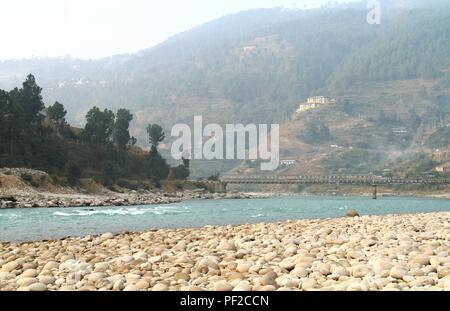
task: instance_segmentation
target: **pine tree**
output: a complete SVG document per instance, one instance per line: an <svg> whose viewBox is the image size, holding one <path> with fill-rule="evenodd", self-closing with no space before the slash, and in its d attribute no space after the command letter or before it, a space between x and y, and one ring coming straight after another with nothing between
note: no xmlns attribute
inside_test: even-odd
<svg viewBox="0 0 450 311"><path fill-rule="evenodd" d="M157 150L157 148L161 142L165 139L165 134L161 126L157 124L150 124L152 125L148 125L147 130L148 135L150 144L156 148Z"/></svg>
<svg viewBox="0 0 450 311"><path fill-rule="evenodd" d="M98 144L105 144L111 141L112 131L113 133L114 123L115 117L113 112L107 109L102 112L98 107L94 107L86 114L86 124L83 132L83 136L86 141L91 142Z"/></svg>
<svg viewBox="0 0 450 311"><path fill-rule="evenodd" d="M133 117L129 110L123 109L119 109L116 114L116 118L113 131L113 140L116 145L121 149L125 149L131 144L135 142L130 135L129 130L130 122L132 121Z"/></svg>

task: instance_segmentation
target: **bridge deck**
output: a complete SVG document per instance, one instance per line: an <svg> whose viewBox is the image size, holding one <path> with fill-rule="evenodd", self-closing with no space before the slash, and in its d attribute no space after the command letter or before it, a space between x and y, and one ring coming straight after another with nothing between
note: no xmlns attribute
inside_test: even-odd
<svg viewBox="0 0 450 311"><path fill-rule="evenodd" d="M450 184L450 179L436 178L414 178L410 179L406 178L397 178L383 177L368 175L335 175L323 176L306 175L302 176L227 176L220 179L221 182L229 184L343 184L378 185L397 184L446 185Z"/></svg>

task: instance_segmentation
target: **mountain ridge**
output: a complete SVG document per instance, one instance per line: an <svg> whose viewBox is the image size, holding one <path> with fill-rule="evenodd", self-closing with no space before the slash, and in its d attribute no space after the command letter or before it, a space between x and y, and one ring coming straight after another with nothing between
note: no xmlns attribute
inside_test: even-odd
<svg viewBox="0 0 450 311"><path fill-rule="evenodd" d="M88 108L95 105L104 108L126 107L135 113L134 133L142 146L146 144L143 134L137 130L147 123L161 123L168 132L173 124L181 122L191 124L194 115L203 115L205 122L224 123L290 123L290 117L301 102L314 95L336 97L340 100L337 108L344 111L339 122L345 124L346 120L365 108L369 112L366 120L380 130L388 123L390 130L372 147L383 159L362 167L367 170L383 164L388 160L385 153L379 152L396 122L408 125L416 116L409 111L415 111L421 120L423 131L439 133L432 141L443 141L440 136L449 118L448 89L450 78L450 9L430 10L430 5L435 8L444 1L436 1L419 9L411 9L411 5L417 5L418 1L381 2L385 9L391 5L408 7L383 10L382 25L370 25L366 22L367 8L359 3L341 8L325 8L303 11L278 9L259 9L228 15L172 37L155 47L129 55L122 55L95 61L61 60L52 65L51 61L37 62L41 69L36 75L44 89L44 97L49 104L57 100L65 105L75 126L81 123ZM14 79L5 78L18 72L10 62L0 62L0 88L14 85ZM426 135L397 142L393 149L416 149L417 145L427 144ZM310 122L319 124L333 115L318 117L315 112L311 112ZM319 149L313 144L306 153L314 158ZM382 88L376 95L372 90L378 83L391 90L386 92ZM333 134L361 138L362 132L350 133ZM390 108L407 101L407 105L399 111ZM34 68L25 62L21 72ZM304 126L294 126L294 131L305 131ZM322 142L321 148L329 149L329 142ZM416 137L417 128L410 134ZM396 88L406 87L406 92ZM328 114L336 113L334 107ZM298 138L302 133L292 133ZM411 87L417 81L417 89ZM352 98L351 92L359 94Z"/></svg>

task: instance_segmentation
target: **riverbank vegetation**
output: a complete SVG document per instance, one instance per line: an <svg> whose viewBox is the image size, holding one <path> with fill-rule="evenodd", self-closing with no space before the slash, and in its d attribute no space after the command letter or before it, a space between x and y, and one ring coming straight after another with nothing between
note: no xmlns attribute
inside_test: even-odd
<svg viewBox="0 0 450 311"><path fill-rule="evenodd" d="M116 113L107 109L101 110L97 107L93 107L87 114L84 128L77 128L70 126L66 120L66 111L63 105L57 101L52 106L45 107L41 93L42 89L37 84L33 75L29 75L21 87L8 91L0 90L0 167L26 167L45 171L55 177L59 182L75 185L81 177L92 178L106 186L110 186L119 180L128 179L150 179L158 186L160 181L169 177L176 179L186 179L189 175L189 162L185 161L172 170L158 151L158 146L165 138L163 129L157 124L149 125L147 129L151 146L150 153L136 146L136 140L128 131L133 118L132 113L126 109L118 109Z"/></svg>

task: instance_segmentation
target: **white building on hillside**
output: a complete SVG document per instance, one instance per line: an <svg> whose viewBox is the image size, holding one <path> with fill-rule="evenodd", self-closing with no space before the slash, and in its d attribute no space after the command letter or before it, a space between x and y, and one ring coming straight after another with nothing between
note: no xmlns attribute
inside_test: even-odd
<svg viewBox="0 0 450 311"><path fill-rule="evenodd" d="M309 110L317 109L325 105L328 105L336 103L336 101L337 100L322 96L315 96L317 97L312 97L308 98L306 103L304 103L300 104L298 110L297 108L296 114L299 114Z"/></svg>
<svg viewBox="0 0 450 311"><path fill-rule="evenodd" d="M337 100L333 99L323 96L316 96L308 98L307 103L310 104L332 104L336 102L336 101Z"/></svg>
<svg viewBox="0 0 450 311"><path fill-rule="evenodd" d="M295 166L298 162L297 160L291 159L284 159L286 160L281 160L280 163L281 166L286 167L291 166Z"/></svg>

